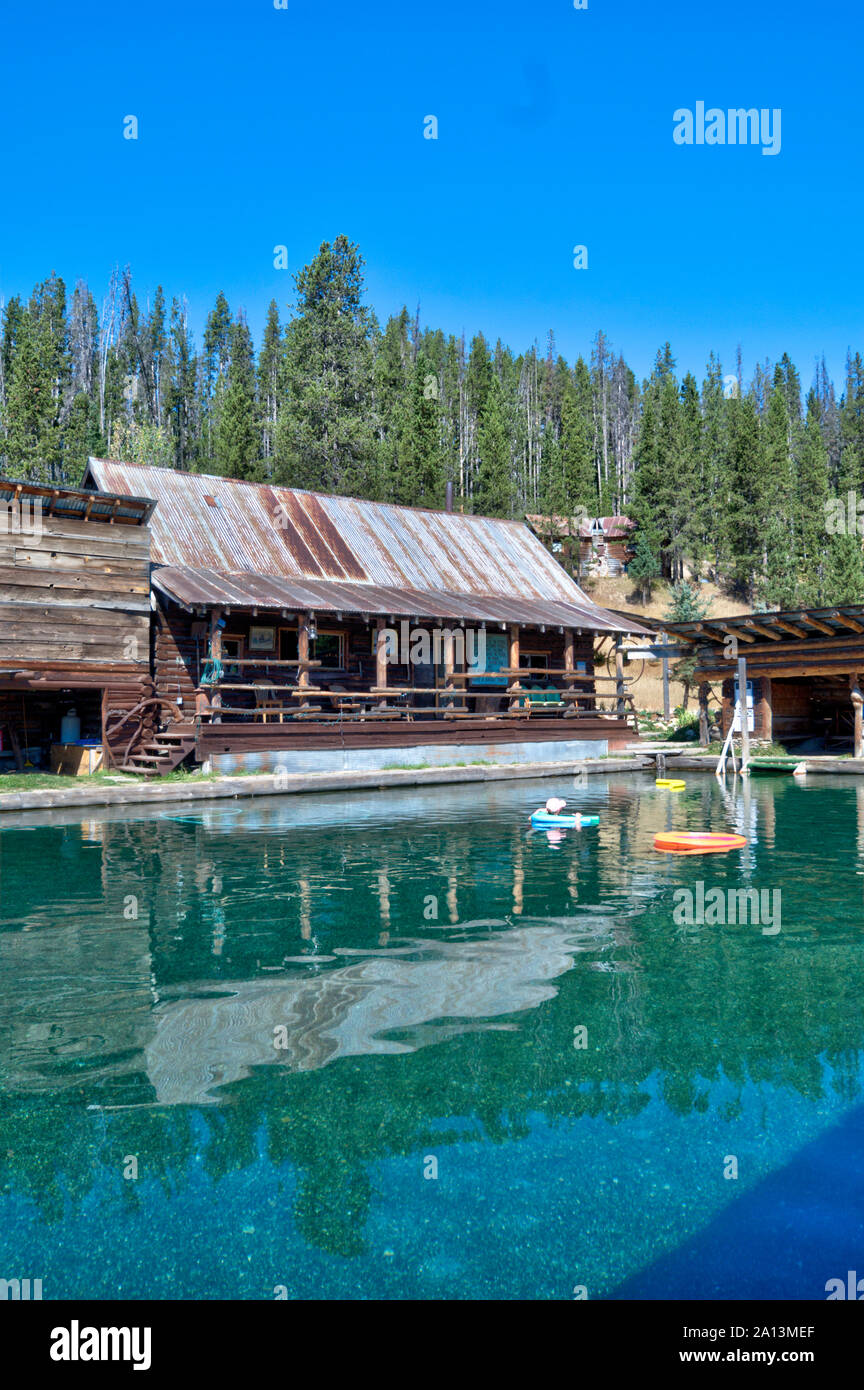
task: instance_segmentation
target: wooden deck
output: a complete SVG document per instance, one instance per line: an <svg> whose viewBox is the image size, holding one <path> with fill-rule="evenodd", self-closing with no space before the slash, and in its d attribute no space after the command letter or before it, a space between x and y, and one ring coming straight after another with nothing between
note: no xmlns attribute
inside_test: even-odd
<svg viewBox="0 0 864 1390"><path fill-rule="evenodd" d="M571 720L560 718L511 718L426 720L297 722L275 723L201 723L195 752L199 762L219 754L241 754L280 750L408 748L418 746L443 746L469 743L487 745L550 742L562 742L562 756L566 756L566 745L581 741L607 741L610 750L621 751L634 743L634 731L626 716L598 715Z"/></svg>

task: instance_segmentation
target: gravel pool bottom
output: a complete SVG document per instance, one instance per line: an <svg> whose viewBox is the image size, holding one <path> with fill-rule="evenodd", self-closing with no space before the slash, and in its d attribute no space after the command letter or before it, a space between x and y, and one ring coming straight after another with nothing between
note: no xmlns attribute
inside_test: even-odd
<svg viewBox="0 0 864 1390"><path fill-rule="evenodd" d="M864 784L856 778L765 778L726 789L696 773L674 794L637 775L591 778L581 786L523 782L105 811L16 815L0 829L0 1278L42 1279L44 1298L324 1299L825 1298L826 1281L864 1267L862 1054L864 1031ZM652 848L656 830L738 831L747 848L709 857L663 855ZM583 831L533 832L528 815L552 793L601 823ZM781 909L770 921L697 907L753 887Z"/></svg>

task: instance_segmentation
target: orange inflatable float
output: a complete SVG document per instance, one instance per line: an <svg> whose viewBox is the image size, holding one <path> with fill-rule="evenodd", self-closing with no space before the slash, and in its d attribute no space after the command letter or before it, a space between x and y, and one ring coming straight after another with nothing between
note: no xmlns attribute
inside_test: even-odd
<svg viewBox="0 0 864 1390"><path fill-rule="evenodd" d="M657 832L654 839L654 848L661 851L696 854L728 851L746 846L747 842L745 837L732 833L696 832Z"/></svg>

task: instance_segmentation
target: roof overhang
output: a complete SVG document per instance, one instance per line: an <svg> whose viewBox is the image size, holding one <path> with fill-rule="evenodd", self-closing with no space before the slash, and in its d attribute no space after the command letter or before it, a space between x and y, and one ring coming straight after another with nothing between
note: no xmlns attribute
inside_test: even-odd
<svg viewBox="0 0 864 1390"><path fill-rule="evenodd" d="M7 507L25 498L39 504L41 517L61 517L71 520L134 525L146 525L156 505L156 500L81 488L76 488L0 477L0 506Z"/></svg>
<svg viewBox="0 0 864 1390"><path fill-rule="evenodd" d="M295 579L251 573L227 573L201 568L167 566L154 569L152 576L153 587L191 612L216 606L277 612L327 612L478 623L543 627L567 627L602 633L650 635L644 627L593 605L584 607L560 601L519 599L494 595L480 596L432 590L425 591L339 581Z"/></svg>
<svg viewBox="0 0 864 1390"><path fill-rule="evenodd" d="M731 616L707 617L691 622L668 622L664 620L653 620L658 628L685 641L699 645L714 643L724 647L732 636L748 645L762 645L766 643L787 644L804 641L857 637L864 632L864 604L847 604L815 609L799 608L775 612L762 612Z"/></svg>

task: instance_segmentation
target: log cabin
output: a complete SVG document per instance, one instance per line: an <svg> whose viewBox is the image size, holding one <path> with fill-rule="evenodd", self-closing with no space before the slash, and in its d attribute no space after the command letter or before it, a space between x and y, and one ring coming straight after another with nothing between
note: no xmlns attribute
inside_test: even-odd
<svg viewBox="0 0 864 1390"><path fill-rule="evenodd" d="M590 518L584 514L574 517L527 515L526 521L545 544L558 556L569 573L583 577L591 575L603 576L623 574L634 553L631 538L636 525L631 519L623 515Z"/></svg>
<svg viewBox="0 0 864 1390"><path fill-rule="evenodd" d="M185 761L218 771L257 770L317 771L402 764L577 759L621 749L637 736L621 649L624 636L644 629L595 605L522 523L322 495L270 485L92 458L81 489L52 489L34 587L32 549L10 543L0 596L2 687L29 697L50 685L58 700L41 711L40 739L56 738L60 708L73 697L87 734L102 738L108 765L158 776ZM595 644L600 637L617 650L614 676L595 671Z"/></svg>
<svg viewBox="0 0 864 1390"><path fill-rule="evenodd" d="M60 747L63 722L72 709L79 736L69 748L98 748L122 741L122 733L105 726L108 708L140 706L152 693L150 650L150 517L155 503L135 497L0 479L0 768L49 767L52 749Z"/></svg>

